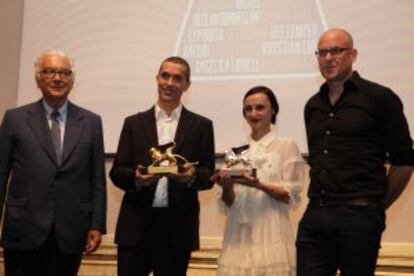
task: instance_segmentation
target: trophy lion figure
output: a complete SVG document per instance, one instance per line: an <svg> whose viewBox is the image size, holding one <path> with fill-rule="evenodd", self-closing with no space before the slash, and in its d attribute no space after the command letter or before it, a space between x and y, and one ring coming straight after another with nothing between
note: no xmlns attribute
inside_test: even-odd
<svg viewBox="0 0 414 276"><path fill-rule="evenodd" d="M177 160L174 154L173 153L174 146L171 146L164 151L166 152L163 152L160 150L154 147L150 148L149 152L152 160L153 160L152 166L160 166L162 162L167 161L168 161L168 165L175 165L177 164Z"/></svg>

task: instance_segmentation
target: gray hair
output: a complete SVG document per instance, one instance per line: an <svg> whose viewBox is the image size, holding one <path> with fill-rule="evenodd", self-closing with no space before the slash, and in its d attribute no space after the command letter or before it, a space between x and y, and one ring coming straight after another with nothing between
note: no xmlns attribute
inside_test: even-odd
<svg viewBox="0 0 414 276"><path fill-rule="evenodd" d="M40 69L41 64L45 58L45 57L50 56L57 56L62 57L67 59L72 69L73 67L73 61L64 51L60 50L46 50L37 57L34 65L36 73L38 73L39 72L41 68Z"/></svg>

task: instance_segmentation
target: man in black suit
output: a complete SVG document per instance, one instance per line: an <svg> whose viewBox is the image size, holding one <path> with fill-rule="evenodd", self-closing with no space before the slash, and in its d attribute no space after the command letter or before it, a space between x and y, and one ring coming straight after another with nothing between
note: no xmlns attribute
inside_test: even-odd
<svg viewBox="0 0 414 276"><path fill-rule="evenodd" d="M68 97L74 82L71 60L62 51L47 51L37 59L35 76L37 84L43 95L42 100L7 111L0 128L0 209L5 205L1 243L4 248L5 270L7 276L54 275L77 275L83 251L87 253L95 251L99 245L106 226L106 191L102 127L100 117L69 102Z"/></svg>
<svg viewBox="0 0 414 276"><path fill-rule="evenodd" d="M110 175L114 184L125 192L119 215L115 237L118 248L118 276L147 275L153 270L155 276L172 275L176 276L185 275L192 250L199 249L199 210L198 191L211 188L213 184L209 179L215 168L213 123L208 119L187 110L181 103L181 97L190 85L190 67L184 59L177 57L170 57L163 61L156 77L158 85L158 100L155 106L144 112L127 117L124 123L115 160ZM176 142L174 153L182 156L189 161L183 165L183 172L163 175L151 174L144 174L140 167L152 164L149 152L150 147ZM189 162L199 162L195 166Z"/></svg>

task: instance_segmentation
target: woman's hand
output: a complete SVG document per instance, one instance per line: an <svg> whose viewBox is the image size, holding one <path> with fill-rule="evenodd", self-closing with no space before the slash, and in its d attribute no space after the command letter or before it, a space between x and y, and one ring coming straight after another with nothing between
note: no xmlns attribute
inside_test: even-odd
<svg viewBox="0 0 414 276"><path fill-rule="evenodd" d="M216 183L224 189L228 189L233 188L234 182L235 182L233 178L231 177L229 172L221 170L221 171L216 172L210 179Z"/></svg>
<svg viewBox="0 0 414 276"><path fill-rule="evenodd" d="M235 199L234 184L234 180L227 171L219 171L214 174L210 179L217 184L222 187L222 196L221 198L225 204L229 207L232 205Z"/></svg>

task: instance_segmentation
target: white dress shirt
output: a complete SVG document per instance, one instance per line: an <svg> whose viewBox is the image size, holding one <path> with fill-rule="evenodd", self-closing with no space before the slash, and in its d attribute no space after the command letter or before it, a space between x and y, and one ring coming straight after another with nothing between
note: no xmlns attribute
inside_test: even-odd
<svg viewBox="0 0 414 276"><path fill-rule="evenodd" d="M175 134L181 113L182 109L181 103L176 109L174 109L170 117L157 105L155 107L155 114L157 130L158 140L158 144L161 145L169 143L174 141ZM165 176L159 179L154 197L152 207L168 207L168 180Z"/></svg>

